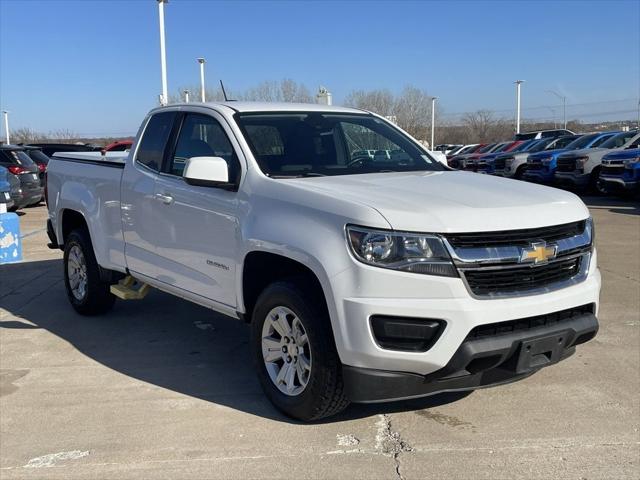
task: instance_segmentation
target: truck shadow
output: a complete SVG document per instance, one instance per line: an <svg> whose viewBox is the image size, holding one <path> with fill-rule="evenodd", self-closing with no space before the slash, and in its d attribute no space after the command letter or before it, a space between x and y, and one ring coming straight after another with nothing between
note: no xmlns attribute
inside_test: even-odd
<svg viewBox="0 0 640 480"><path fill-rule="evenodd" d="M598 210L607 210L613 213L629 215L640 215L640 197L630 198L625 198L606 196L581 196L581 198L588 208Z"/></svg>
<svg viewBox="0 0 640 480"><path fill-rule="evenodd" d="M73 345L78 351L108 368L143 382L259 416L283 422L296 423L278 412L264 396L254 371L249 346L249 330L247 325L159 291L152 291L143 301L117 302L111 313L98 317L83 317L75 313L67 301L63 283L60 259L0 266L0 276L4 284L0 290L0 306L10 314L8 319L0 321L0 329L22 329L27 336L30 329L45 329ZM353 405L340 415L326 420L326 422L337 422L372 416L377 414L427 409L459 400L470 394L466 393L444 394L414 400L382 404Z"/></svg>

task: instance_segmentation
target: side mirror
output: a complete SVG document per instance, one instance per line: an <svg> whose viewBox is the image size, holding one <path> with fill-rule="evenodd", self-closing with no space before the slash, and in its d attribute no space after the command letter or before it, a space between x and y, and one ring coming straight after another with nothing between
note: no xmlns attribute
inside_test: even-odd
<svg viewBox="0 0 640 480"><path fill-rule="evenodd" d="M183 177L188 184L197 186L216 187L225 187L229 186L229 174L227 161L220 157L193 157L188 159L183 173Z"/></svg>

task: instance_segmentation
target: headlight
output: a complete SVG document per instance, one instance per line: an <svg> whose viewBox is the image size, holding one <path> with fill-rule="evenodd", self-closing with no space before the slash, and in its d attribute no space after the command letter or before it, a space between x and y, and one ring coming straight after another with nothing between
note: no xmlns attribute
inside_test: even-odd
<svg viewBox="0 0 640 480"><path fill-rule="evenodd" d="M628 168L634 168L634 166L640 163L640 157L636 157L636 158L625 159L623 162L625 167Z"/></svg>
<svg viewBox="0 0 640 480"><path fill-rule="evenodd" d="M588 162L589 158L588 156L584 156L582 157L577 157L575 160L576 169L580 170L583 169L584 169L584 165Z"/></svg>
<svg viewBox="0 0 640 480"><path fill-rule="evenodd" d="M458 274L442 241L438 236L425 234L404 233L380 230L374 230L361 227L348 226L346 230L350 248L356 259L366 264L379 267L415 273L453 277L457 278Z"/></svg>

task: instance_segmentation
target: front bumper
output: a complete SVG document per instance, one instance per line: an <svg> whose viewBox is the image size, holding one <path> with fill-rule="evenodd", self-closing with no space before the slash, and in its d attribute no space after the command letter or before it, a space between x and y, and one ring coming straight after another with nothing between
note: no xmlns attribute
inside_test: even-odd
<svg viewBox="0 0 640 480"><path fill-rule="evenodd" d="M565 320L519 332L515 331L488 337L468 338L463 342L445 367L431 374L419 375L409 373L377 370L347 366L343 366L343 375L347 396L354 402L369 403L413 398L445 392L470 390L498 385L523 379L544 367L554 364L571 356L575 351L577 345L590 340L598 333L598 322L594 313L585 313Z"/></svg>
<svg viewBox="0 0 640 480"><path fill-rule="evenodd" d="M332 325L337 348L342 363L351 367L426 375L433 373L447 366L469 333L477 326L553 313L588 304L598 305L601 280L597 264L597 251L593 251L586 280L568 287L533 295L487 299L473 298L461 278L439 277L401 272L358 264L331 278L332 299L328 302L331 312ZM378 345L372 331L370 319L374 315L439 320L446 324L437 342L426 352L411 352L386 349Z"/></svg>
<svg viewBox="0 0 640 480"><path fill-rule="evenodd" d="M549 184L553 183L554 179L554 171L543 166L543 169L539 170L528 170L524 172L523 178L527 181L535 183Z"/></svg>
<svg viewBox="0 0 640 480"><path fill-rule="evenodd" d="M560 184L571 185L581 187L585 187L589 185L590 179L590 174L585 174L581 172L573 171L575 172L555 172L555 181Z"/></svg>
<svg viewBox="0 0 640 480"><path fill-rule="evenodd" d="M603 183L605 189L615 191L634 191L640 189L640 175L625 174L621 175L606 175L600 174L599 181Z"/></svg>

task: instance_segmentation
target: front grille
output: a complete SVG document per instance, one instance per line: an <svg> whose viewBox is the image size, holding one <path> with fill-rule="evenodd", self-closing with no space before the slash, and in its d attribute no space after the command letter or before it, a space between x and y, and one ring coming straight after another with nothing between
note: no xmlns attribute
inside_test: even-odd
<svg viewBox="0 0 640 480"><path fill-rule="evenodd" d="M557 171L560 172L573 172L576 168L576 162L575 158L562 158L560 157L557 162Z"/></svg>
<svg viewBox="0 0 640 480"><path fill-rule="evenodd" d="M569 280L580 273L581 262L584 257L580 256L572 258L553 261L546 264L534 266L529 265L513 267L506 267L494 269L488 268L470 269L463 272L469 288L475 295L482 296L500 295L518 293L543 288L552 284Z"/></svg>
<svg viewBox="0 0 640 480"><path fill-rule="evenodd" d="M488 324L478 326L471 330L464 341L474 340L514 333L515 332L526 331L541 327L557 325L582 315L595 313L594 304L587 304L581 306L547 314L530 317L526 318Z"/></svg>
<svg viewBox="0 0 640 480"><path fill-rule="evenodd" d="M542 170L543 165L540 163L528 163L527 166L527 171L538 171Z"/></svg>
<svg viewBox="0 0 640 480"><path fill-rule="evenodd" d="M519 246L526 247L530 245L532 241L538 241L543 240L547 242L555 241L560 239L582 234L585 229L586 222L584 220L567 224L538 228L491 232L469 233L460 233L447 236L447 239L454 248L483 248L501 246Z"/></svg>
<svg viewBox="0 0 640 480"><path fill-rule="evenodd" d="M624 171L624 165L622 164L615 164L611 165L603 165L601 168L601 173L607 175L619 175L623 173Z"/></svg>
<svg viewBox="0 0 640 480"><path fill-rule="evenodd" d="M497 170L504 170L506 167L506 160L504 159L496 159L495 161L494 168Z"/></svg>

